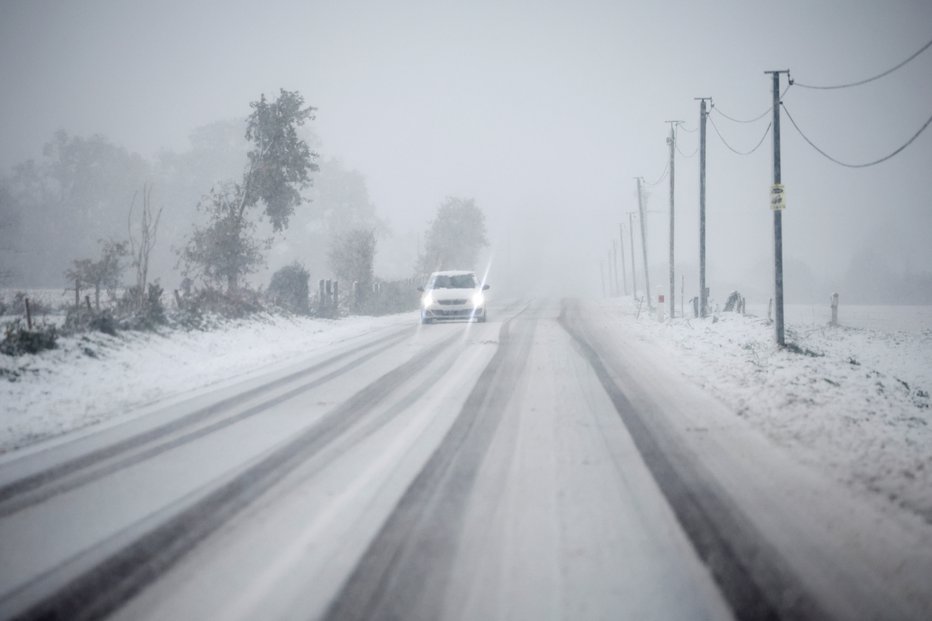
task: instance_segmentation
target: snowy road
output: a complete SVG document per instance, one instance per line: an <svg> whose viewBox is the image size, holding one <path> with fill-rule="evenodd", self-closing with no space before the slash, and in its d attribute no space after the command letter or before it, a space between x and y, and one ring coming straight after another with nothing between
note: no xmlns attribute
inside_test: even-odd
<svg viewBox="0 0 932 621"><path fill-rule="evenodd" d="M102 430L4 461L0 470L0 618L315 619L538 619L921 618L928 609L928 560L918 535L871 512L781 457L709 398L638 362L633 350L607 333L598 313L577 303L537 302L495 308L490 323L387 327L325 350L300 364L164 407Z"/></svg>

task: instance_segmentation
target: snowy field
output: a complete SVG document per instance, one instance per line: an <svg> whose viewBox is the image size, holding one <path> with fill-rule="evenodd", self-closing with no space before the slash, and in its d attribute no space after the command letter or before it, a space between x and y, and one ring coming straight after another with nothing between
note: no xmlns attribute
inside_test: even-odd
<svg viewBox="0 0 932 621"><path fill-rule="evenodd" d="M838 327L829 327L830 307L791 306L786 308L786 342L793 347L781 351L774 344L773 326L766 321L766 306L761 316L718 313L704 320L690 318L661 323L643 309L638 320L631 301L602 302L603 308L623 327L654 348L657 356L678 366L684 377L708 390L780 445L798 455L799 459L824 471L848 485L878 494L932 521L932 306L888 307L841 307Z"/></svg>
<svg viewBox="0 0 932 621"><path fill-rule="evenodd" d="M932 400L932 307L842 307L840 328L827 327L827 307L788 307L786 340L796 348L780 351L773 343L772 328L763 317L721 313L707 320L682 319L661 323L644 311L638 319L629 299L595 303L620 332L649 344L655 358L678 369L685 379L702 386L788 451L847 485L877 494L932 521ZM234 322L212 332L120 333L116 338L97 333L59 339L59 349L34 356L0 357L0 454L78 429L119 419L135 410L240 380L293 362L344 341L394 325L414 325L414 312L381 318L353 317L338 321L273 317Z"/></svg>
<svg viewBox="0 0 932 621"><path fill-rule="evenodd" d="M918 334L932 330L932 306L909 305L899 306L877 305L846 305L842 302L839 307L838 320L840 325L851 328L863 328L887 332L905 332ZM784 306L785 322L798 327L807 326L825 326L829 324L831 317L830 303L827 299L824 304L792 304ZM747 313L766 319L768 310L767 305L747 305Z"/></svg>

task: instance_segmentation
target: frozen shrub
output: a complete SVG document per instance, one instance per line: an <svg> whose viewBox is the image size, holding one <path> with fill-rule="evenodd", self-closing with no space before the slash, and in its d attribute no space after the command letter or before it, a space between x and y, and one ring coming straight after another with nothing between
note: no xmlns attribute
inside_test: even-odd
<svg viewBox="0 0 932 621"><path fill-rule="evenodd" d="M289 311L300 314L307 314L309 310L309 272L297 261L280 269L273 274L271 282L267 291L267 298L274 304Z"/></svg>
<svg viewBox="0 0 932 621"><path fill-rule="evenodd" d="M255 314L264 310L261 300L260 292L242 288L227 293L211 286L199 289L193 289L182 298L179 311L174 319L184 326L201 329L206 325L205 321L206 317L213 315L225 318L240 318Z"/></svg>
<svg viewBox="0 0 932 621"><path fill-rule="evenodd" d="M33 354L56 347L57 333L55 325L43 325L37 326L32 330L27 329L19 319L6 326L3 340L0 343L0 352L6 355L15 356L23 354Z"/></svg>
<svg viewBox="0 0 932 621"><path fill-rule="evenodd" d="M137 287L133 286L126 290L117 307L119 315L121 319L120 324L124 329L151 330L157 326L167 324L165 307L162 301L164 289L157 281L148 284L146 296L139 296Z"/></svg>

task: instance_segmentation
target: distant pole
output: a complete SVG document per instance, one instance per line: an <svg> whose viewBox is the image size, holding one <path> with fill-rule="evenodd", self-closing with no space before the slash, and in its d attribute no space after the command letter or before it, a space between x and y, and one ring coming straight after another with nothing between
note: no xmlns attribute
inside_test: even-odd
<svg viewBox="0 0 932 621"><path fill-rule="evenodd" d="M773 212L774 242L774 314L775 336L777 344L781 347L785 347L784 323L783 267L782 244L782 213L784 206L781 170L780 135L780 74L785 73L789 74L789 70L774 70L764 72L772 75L772 107L773 119L772 123L773 141L773 185L771 191L771 205ZM775 197L779 197L779 202L775 202Z"/></svg>
<svg viewBox="0 0 932 621"><path fill-rule="evenodd" d="M669 233L669 312L671 320L675 315L674 297L675 287L674 238L675 226L675 203L674 199L675 183L675 151L676 127L682 121L667 121L670 125L670 135L667 140L669 147L669 210L670 214Z"/></svg>
<svg viewBox="0 0 932 621"><path fill-rule="evenodd" d="M635 264L634 238L633 235L633 216L635 212L628 212L629 220L629 230L631 261L632 287L632 296L637 299L637 288Z"/></svg>
<svg viewBox="0 0 932 621"><path fill-rule="evenodd" d="M614 273L613 284L616 296L621 296L621 290L618 275L618 251L617 240L612 239L613 275Z"/></svg>
<svg viewBox="0 0 932 621"><path fill-rule="evenodd" d="M645 286L645 296L648 302L648 308L652 310L651 292L650 288L647 255L645 219L645 211L643 202L642 183L642 178L637 178L638 195L639 215L644 268Z"/></svg>
<svg viewBox="0 0 932 621"><path fill-rule="evenodd" d="M621 260L621 267L623 290L624 295L628 295L628 290L626 268L624 252L624 245L623 224L619 222L619 253Z"/></svg>
<svg viewBox="0 0 932 621"><path fill-rule="evenodd" d="M613 297L615 294L615 290L613 284L613 279L614 279L612 267L612 253L610 248L607 253L607 263L606 261L607 268L606 272L607 290L608 297Z"/></svg>
<svg viewBox="0 0 932 621"><path fill-rule="evenodd" d="M700 100L700 154L699 158L700 194L699 207L700 211L699 232L699 316L705 318L707 313L706 262L706 140L707 101L712 99L710 97L695 98Z"/></svg>

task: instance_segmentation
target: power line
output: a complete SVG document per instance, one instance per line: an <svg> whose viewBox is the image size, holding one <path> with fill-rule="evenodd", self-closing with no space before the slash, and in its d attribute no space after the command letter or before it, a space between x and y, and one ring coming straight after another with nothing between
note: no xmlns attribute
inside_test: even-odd
<svg viewBox="0 0 932 621"><path fill-rule="evenodd" d="M734 122L745 124L753 123L765 117L772 112L773 108L772 106L768 108L760 114L751 119L739 119L720 111L716 103L712 105L712 110L727 119ZM791 81L780 96L781 101L793 84Z"/></svg>
<svg viewBox="0 0 932 621"><path fill-rule="evenodd" d="M855 82L835 85L809 85L790 80L790 84L794 84L803 88L822 90L831 90L847 88L863 85L889 75L904 66L917 57L930 47L932 47L932 39L912 55L895 66L881 73L869 78Z"/></svg>
<svg viewBox="0 0 932 621"><path fill-rule="evenodd" d="M665 166L664 170L658 179L652 183L646 184L651 187L652 187L657 185L665 179L669 170L669 161Z"/></svg>
<svg viewBox="0 0 932 621"><path fill-rule="evenodd" d="M746 152L739 151L731 146L724 138L719 129L715 123L713 118L710 115L708 118L720 139L726 147L738 155L747 156L745 155L750 155L756 151L763 143L772 128L772 122L768 124L766 129L760 140L754 148Z"/></svg>
<svg viewBox="0 0 932 621"><path fill-rule="evenodd" d="M694 133L699 130L697 126L697 128L689 129L684 125L680 125L679 128L689 133Z"/></svg>
<svg viewBox="0 0 932 621"><path fill-rule="evenodd" d="M685 158L690 158L696 155L698 151L698 147L690 154L685 154L679 147L679 146L678 142L675 146L678 153Z"/></svg>
<svg viewBox="0 0 932 621"><path fill-rule="evenodd" d="M854 164L843 162L831 156L812 142L802 131L795 121L787 108L783 104L783 109L789 119L798 132L806 142L822 155L833 162L842 166L850 168L865 168L879 164L897 155L911 144L932 122L932 115L922 126L908 141L888 155L870 162L859 164Z"/></svg>

